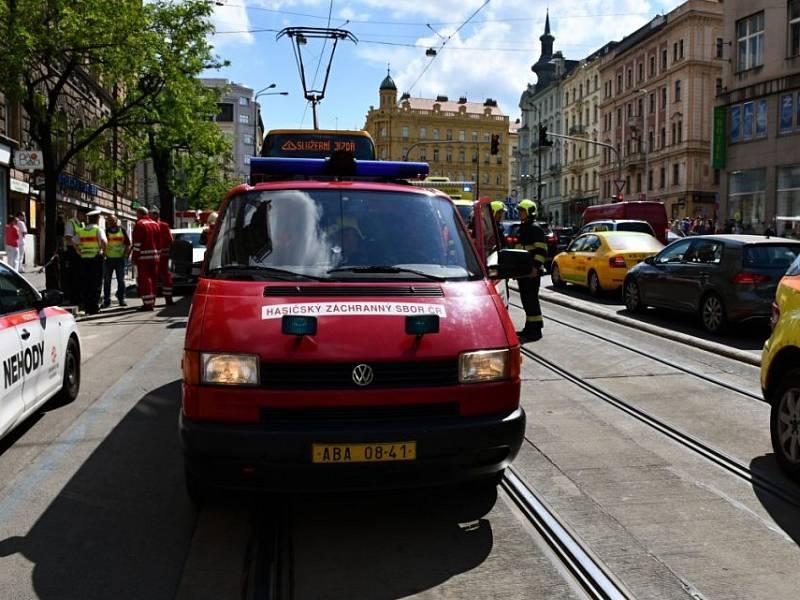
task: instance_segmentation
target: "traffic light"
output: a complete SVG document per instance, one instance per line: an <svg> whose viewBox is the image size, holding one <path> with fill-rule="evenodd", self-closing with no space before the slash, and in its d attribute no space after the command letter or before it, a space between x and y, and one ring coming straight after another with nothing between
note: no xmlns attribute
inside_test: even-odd
<svg viewBox="0 0 800 600"><path fill-rule="evenodd" d="M547 139L547 127L543 125L539 125L539 147L549 147L553 146L553 142Z"/></svg>
<svg viewBox="0 0 800 600"><path fill-rule="evenodd" d="M491 155L497 155L499 152L500 136L497 134L491 134L491 142L490 151Z"/></svg>

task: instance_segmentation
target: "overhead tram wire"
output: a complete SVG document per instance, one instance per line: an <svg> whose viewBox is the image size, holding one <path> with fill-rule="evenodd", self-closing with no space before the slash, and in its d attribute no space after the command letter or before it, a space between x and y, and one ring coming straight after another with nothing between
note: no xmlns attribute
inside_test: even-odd
<svg viewBox="0 0 800 600"><path fill-rule="evenodd" d="M326 47L328 39L324 38L323 45L319 55L317 64L312 82L311 88L315 88L316 83L319 71ZM326 27L330 29L330 24L334 0L330 0ZM301 120L301 128L305 120L307 114L307 110L310 103L308 101L305 106Z"/></svg>

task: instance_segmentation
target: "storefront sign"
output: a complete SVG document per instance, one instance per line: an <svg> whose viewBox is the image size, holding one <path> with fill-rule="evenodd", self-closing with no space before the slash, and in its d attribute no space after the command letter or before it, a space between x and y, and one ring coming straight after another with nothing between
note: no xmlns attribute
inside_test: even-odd
<svg viewBox="0 0 800 600"><path fill-rule="evenodd" d="M26 182L14 178L10 178L10 187L11 191L12 191L27 195L30 191L30 185Z"/></svg>
<svg viewBox="0 0 800 600"><path fill-rule="evenodd" d="M726 107L719 106L714 108L714 122L712 152L712 165L714 169L724 169L726 161L726 136L727 114Z"/></svg>
<svg viewBox="0 0 800 600"><path fill-rule="evenodd" d="M97 188L96 186L76 177L61 174L59 177L59 184L63 187L83 192L91 196L97 195Z"/></svg>
<svg viewBox="0 0 800 600"><path fill-rule="evenodd" d="M14 164L17 169L30 171L39 170L43 169L43 157L41 151L35 150L37 151L16 151L14 154Z"/></svg>

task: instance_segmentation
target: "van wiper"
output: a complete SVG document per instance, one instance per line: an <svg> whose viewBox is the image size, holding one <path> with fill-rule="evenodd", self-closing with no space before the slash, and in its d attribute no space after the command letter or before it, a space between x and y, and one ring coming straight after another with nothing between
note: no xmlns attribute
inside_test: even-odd
<svg viewBox="0 0 800 600"><path fill-rule="evenodd" d="M403 267L387 265L370 265L368 266L360 266L340 267L328 270L327 273L330 274L340 272L367 273L411 273L431 280L440 281L446 281L446 278L428 273L419 270Z"/></svg>
<svg viewBox="0 0 800 600"><path fill-rule="evenodd" d="M280 268L257 265L231 265L233 264L215 268L209 271L209 275L213 275L219 273L237 273L248 274L256 273L284 280L293 280L297 278L302 278L317 281L323 281L323 278L315 276Z"/></svg>

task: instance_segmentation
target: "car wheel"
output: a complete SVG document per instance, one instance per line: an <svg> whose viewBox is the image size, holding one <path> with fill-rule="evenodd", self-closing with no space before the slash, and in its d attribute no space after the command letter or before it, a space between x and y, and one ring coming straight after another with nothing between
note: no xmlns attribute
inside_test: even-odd
<svg viewBox="0 0 800 600"><path fill-rule="evenodd" d="M632 313L641 312L644 307L642 306L640 291L638 284L635 279L630 279L625 282L623 290L624 301L627 310Z"/></svg>
<svg viewBox="0 0 800 600"><path fill-rule="evenodd" d="M77 398L80 388L80 382L81 370L79 345L74 337L69 339L66 349L64 364L64 370L61 388L54 398L56 404L66 404L72 402Z"/></svg>
<svg viewBox="0 0 800 600"><path fill-rule="evenodd" d="M725 326L725 313L724 306L720 297L713 292L705 296L701 304L700 313L701 320L704 327L709 333L718 333L722 332Z"/></svg>
<svg viewBox="0 0 800 600"><path fill-rule="evenodd" d="M771 399L772 406L770 420L770 430L773 449L778 463L785 473L794 480L800 481L800 369L791 369L781 380L777 385L775 394Z"/></svg>
<svg viewBox="0 0 800 600"><path fill-rule="evenodd" d="M200 477L190 472L188 468L184 469L185 484L186 492L192 503L198 506L201 506L209 501L210 497L210 488Z"/></svg>
<svg viewBox="0 0 800 600"><path fill-rule="evenodd" d="M602 289L600 285L599 278L595 271L590 271L588 278L588 286L591 296L596 297L601 293Z"/></svg>
<svg viewBox="0 0 800 600"><path fill-rule="evenodd" d="M554 287L559 288L565 287L566 283L561 277L560 272L558 265L554 263L552 266L552 270L550 275L551 277L551 281Z"/></svg>

